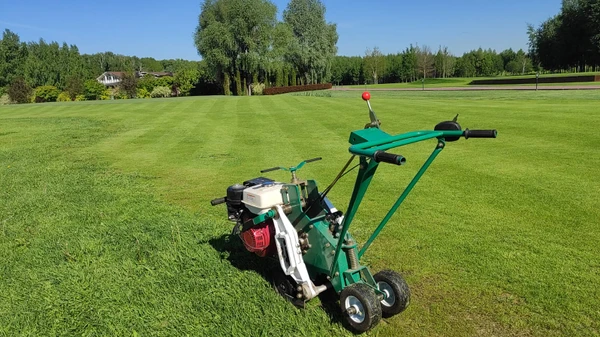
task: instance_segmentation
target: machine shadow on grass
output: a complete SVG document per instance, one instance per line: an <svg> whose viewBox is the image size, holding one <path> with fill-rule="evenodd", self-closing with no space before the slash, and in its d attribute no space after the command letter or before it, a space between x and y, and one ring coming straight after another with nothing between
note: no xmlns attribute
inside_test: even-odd
<svg viewBox="0 0 600 337"><path fill-rule="evenodd" d="M282 273L279 263L275 258L262 258L254 254L247 251L240 240L234 236L225 234L211 239L208 242L215 250L221 253L222 258L226 259L236 268L242 271L252 270L258 273L270 284L274 287L273 291L277 291L276 285L279 280L277 275ZM333 289L329 289L318 296L320 301L320 307L328 314L331 323L341 323L348 331L351 328L342 315L339 306L339 298ZM303 307L293 301L289 304L298 307Z"/></svg>

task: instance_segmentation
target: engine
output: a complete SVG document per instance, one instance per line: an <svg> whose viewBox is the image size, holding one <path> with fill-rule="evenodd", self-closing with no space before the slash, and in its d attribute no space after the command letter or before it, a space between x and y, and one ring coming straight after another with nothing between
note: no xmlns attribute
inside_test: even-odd
<svg viewBox="0 0 600 337"><path fill-rule="evenodd" d="M228 187L226 201L228 213L228 219L236 223L234 233L239 235L246 249L262 257L273 255L276 252L274 236L275 232L273 221L269 220L256 225L252 224L252 219L258 215L269 211L273 206L282 204L281 188L283 184L264 177L260 177L245 182Z"/></svg>

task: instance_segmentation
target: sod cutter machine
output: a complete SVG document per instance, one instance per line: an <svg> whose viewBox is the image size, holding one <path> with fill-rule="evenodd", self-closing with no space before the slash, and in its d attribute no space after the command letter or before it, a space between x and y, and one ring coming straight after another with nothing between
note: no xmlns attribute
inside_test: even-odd
<svg viewBox="0 0 600 337"><path fill-rule="evenodd" d="M373 275L368 267L360 264L360 259L383 229L421 177L448 142L456 141L462 138L496 138L497 130L462 130L455 117L452 121L440 122L433 130L391 135L381 130L380 123L371 107L369 93L365 92L362 96L369 108L370 122L362 129L351 132L349 140L351 157L330 185L320 193L314 180L299 180L296 172L306 164L322 158L306 160L293 167L276 167L260 171L264 173L277 170L285 170L291 172L291 183L284 183L261 177L228 187L226 197L212 200L211 205L226 204L229 220L236 223L232 233L240 237L246 249L262 257L273 257L280 265L274 278L277 291L299 306L331 287L339 296L341 309L350 326L357 332L364 332L375 326L381 318L396 315L407 308L410 298L409 288L402 276L395 271L385 270ZM434 150L385 216L368 240L360 248L349 231L357 211L380 163L402 165L406 162L403 156L386 151L430 139L436 139ZM355 184L345 215L334 207L327 195L339 179L354 168L359 168ZM358 165L348 169L357 156L359 160Z"/></svg>

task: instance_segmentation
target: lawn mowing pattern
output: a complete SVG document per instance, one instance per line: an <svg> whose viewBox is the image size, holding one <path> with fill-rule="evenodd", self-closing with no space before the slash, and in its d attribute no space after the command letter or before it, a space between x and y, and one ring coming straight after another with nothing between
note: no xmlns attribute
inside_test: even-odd
<svg viewBox="0 0 600 337"><path fill-rule="evenodd" d="M17 327L33 335L48 330L72 335L96 330L101 334L124 334L134 329L142 335L166 335L184 332L215 335L271 333L289 335L346 334L334 312L321 310L318 300L309 303L308 310L298 311L273 294L266 280L251 269L262 264L222 238L230 229L223 208L209 207L208 200L224 195L226 186L259 175L259 169L280 165L293 165L303 159L321 156L325 159L302 168L300 177L315 177L322 187L329 183L348 156L347 134L368 121L365 105L356 93L335 93L332 98L286 96L239 98L231 97L166 100L13 106L0 110L2 200L0 251L20 261L2 265L13 277L0 279L0 290L15 299L0 305L0 325L8 335ZM377 93L372 102L385 131L396 132L430 128L460 112L459 122L470 128L498 128L497 140L472 140L450 143L366 255L374 271L389 267L404 273L414 294L408 312L382 323L371 334L419 336L510 335L598 335L598 284L600 280L598 212L600 182L595 145L598 140L598 97L593 93ZM382 166L351 231L363 243L405 184L434 147L434 141L397 151L409 159L405 167ZM46 290L35 282L12 283L13 278L46 281L56 268L47 262L32 270L23 267L40 259L79 269L79 278L65 271L54 278L61 284L80 284L85 274L121 275L111 282L89 279L87 289L103 290L105 297L77 296L76 286ZM54 172L55 190L67 193L16 213L19 204L37 204L47 172ZM353 184L348 177L329 196L343 210ZM52 294L64 305L45 318L43 301L31 301L28 305L16 300L28 297L53 299ZM39 235L26 239L32 216L44 223ZM149 264L152 271L139 280L133 272ZM66 218L74 218L60 232L49 231ZM126 293L146 289L132 302ZM286 173L275 172L269 176L287 181ZM61 208L55 217L46 209ZM68 320L73 312L87 313ZM201 285L209 290L193 292ZM96 253L86 256L85 247ZM102 255L97 250L114 252Z"/></svg>
<svg viewBox="0 0 600 337"><path fill-rule="evenodd" d="M1 231L0 236L0 336L65 336L82 335L91 336L162 335L166 336L195 335L203 336L244 335L263 336L319 333L329 335L341 331L340 326L330 324L326 313L317 309L301 311L291 308L274 293L262 277L254 272L240 270L227 261L228 249L241 250L241 246L214 235L223 231L221 225L154 199L148 189L156 178L135 173L122 173L109 169L87 146L120 130L109 123L83 118L18 118L3 120L3 137L12 139L2 142L0 196ZM249 262L246 268L261 268L263 261ZM310 330L306 330L305 321L313 322Z"/></svg>

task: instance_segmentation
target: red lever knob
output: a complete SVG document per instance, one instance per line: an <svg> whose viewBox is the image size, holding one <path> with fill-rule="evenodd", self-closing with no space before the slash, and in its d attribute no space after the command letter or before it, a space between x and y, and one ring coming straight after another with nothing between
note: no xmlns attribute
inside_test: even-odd
<svg viewBox="0 0 600 337"><path fill-rule="evenodd" d="M362 94L362 99L366 101L369 101L371 97L370 93L366 91Z"/></svg>

